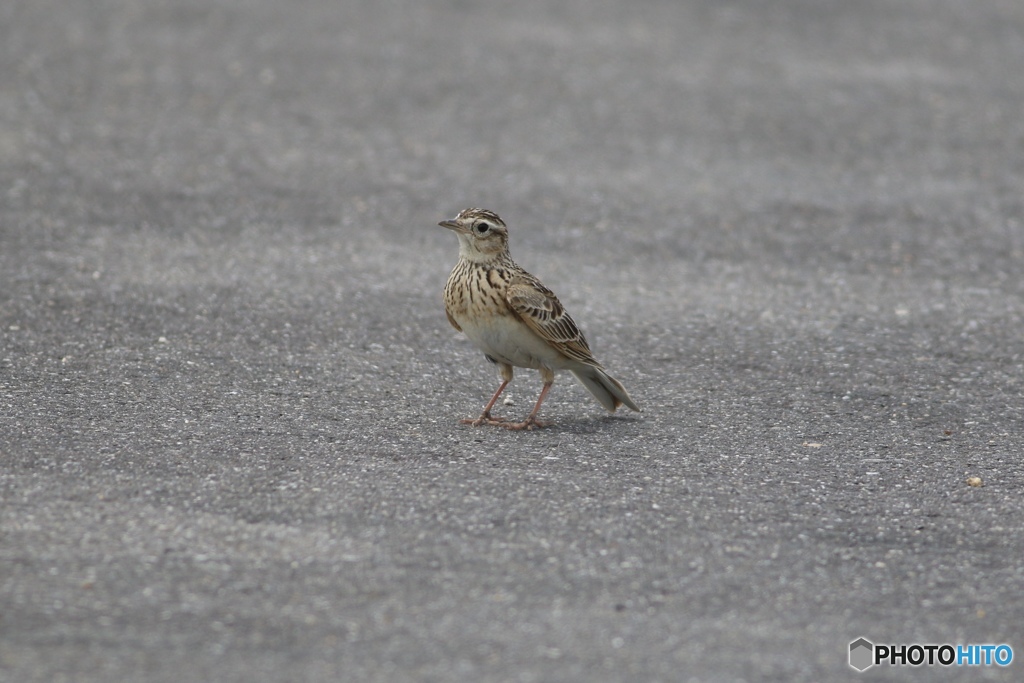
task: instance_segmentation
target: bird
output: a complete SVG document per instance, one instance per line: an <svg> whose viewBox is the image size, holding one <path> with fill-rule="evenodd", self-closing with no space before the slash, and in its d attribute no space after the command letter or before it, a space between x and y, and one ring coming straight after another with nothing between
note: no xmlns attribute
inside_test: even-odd
<svg viewBox="0 0 1024 683"><path fill-rule="evenodd" d="M498 366L501 383L479 417L460 421L464 424L499 426L514 430L531 430L551 425L536 417L553 384L556 370L569 370L607 411L614 412L621 404L640 413L639 408L619 381L613 378L594 357L585 337L553 292L538 279L515 263L510 255L507 225L494 211L467 207L453 219L441 221L439 225L456 233L459 241L459 260L451 272L444 289L444 300L447 318L452 326L466 335L484 354L486 359ZM493 416L491 412L498 398L512 380L514 367L538 369L543 386L533 409L521 423Z"/></svg>

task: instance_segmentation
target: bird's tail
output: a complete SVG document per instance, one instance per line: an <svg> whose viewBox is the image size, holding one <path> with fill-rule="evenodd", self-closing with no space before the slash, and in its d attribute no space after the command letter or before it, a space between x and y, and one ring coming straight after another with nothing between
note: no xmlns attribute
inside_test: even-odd
<svg viewBox="0 0 1024 683"><path fill-rule="evenodd" d="M600 366L590 365L582 365L581 367L570 370L589 392L610 412L614 412L621 404L635 411L640 412L640 408L635 403L621 383L612 377Z"/></svg>

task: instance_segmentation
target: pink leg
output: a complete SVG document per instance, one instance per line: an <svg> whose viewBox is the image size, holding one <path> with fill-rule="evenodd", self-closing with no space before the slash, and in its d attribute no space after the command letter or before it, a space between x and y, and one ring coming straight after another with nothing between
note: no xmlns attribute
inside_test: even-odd
<svg viewBox="0 0 1024 683"><path fill-rule="evenodd" d="M549 426L549 424L541 421L536 418L542 404L553 384L553 379L544 382L543 387L534 408L525 420L520 423L505 423L500 425L508 429L517 430L530 430Z"/></svg>
<svg viewBox="0 0 1024 683"><path fill-rule="evenodd" d="M496 402L511 380L511 377L507 377L501 384L495 393L485 407L481 415L475 419L464 419L459 422L463 424L469 424L475 426L486 424L490 425L501 424L505 422L505 418L494 418L489 414Z"/></svg>

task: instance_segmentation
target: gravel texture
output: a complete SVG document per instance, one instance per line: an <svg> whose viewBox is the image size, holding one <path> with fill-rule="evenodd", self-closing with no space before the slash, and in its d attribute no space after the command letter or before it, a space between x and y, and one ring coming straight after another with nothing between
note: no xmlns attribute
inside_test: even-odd
<svg viewBox="0 0 1024 683"><path fill-rule="evenodd" d="M0 680L13 682L628 681L1021 680L1024 653L1024 6L1017 0L544 1L492 2L197 0L35 0L0 4ZM609 417L568 375L560 378L542 414L557 426L530 434L464 426L498 385L492 366L446 323L439 292L456 257L456 239L435 224L469 205L495 209L509 223L514 257L560 295L605 365L645 410ZM852 671L846 649L858 635L877 643L1009 643L1016 651L1011 667ZM500 413L521 418L540 390L536 372L521 370Z"/></svg>

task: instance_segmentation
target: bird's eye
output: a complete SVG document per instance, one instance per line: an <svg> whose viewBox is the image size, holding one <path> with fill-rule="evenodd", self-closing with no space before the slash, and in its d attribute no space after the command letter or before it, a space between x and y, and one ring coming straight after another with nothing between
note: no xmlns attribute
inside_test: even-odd
<svg viewBox="0 0 1024 683"><path fill-rule="evenodd" d="M482 221L475 224L474 229L478 234L485 234L491 227L485 222Z"/></svg>

